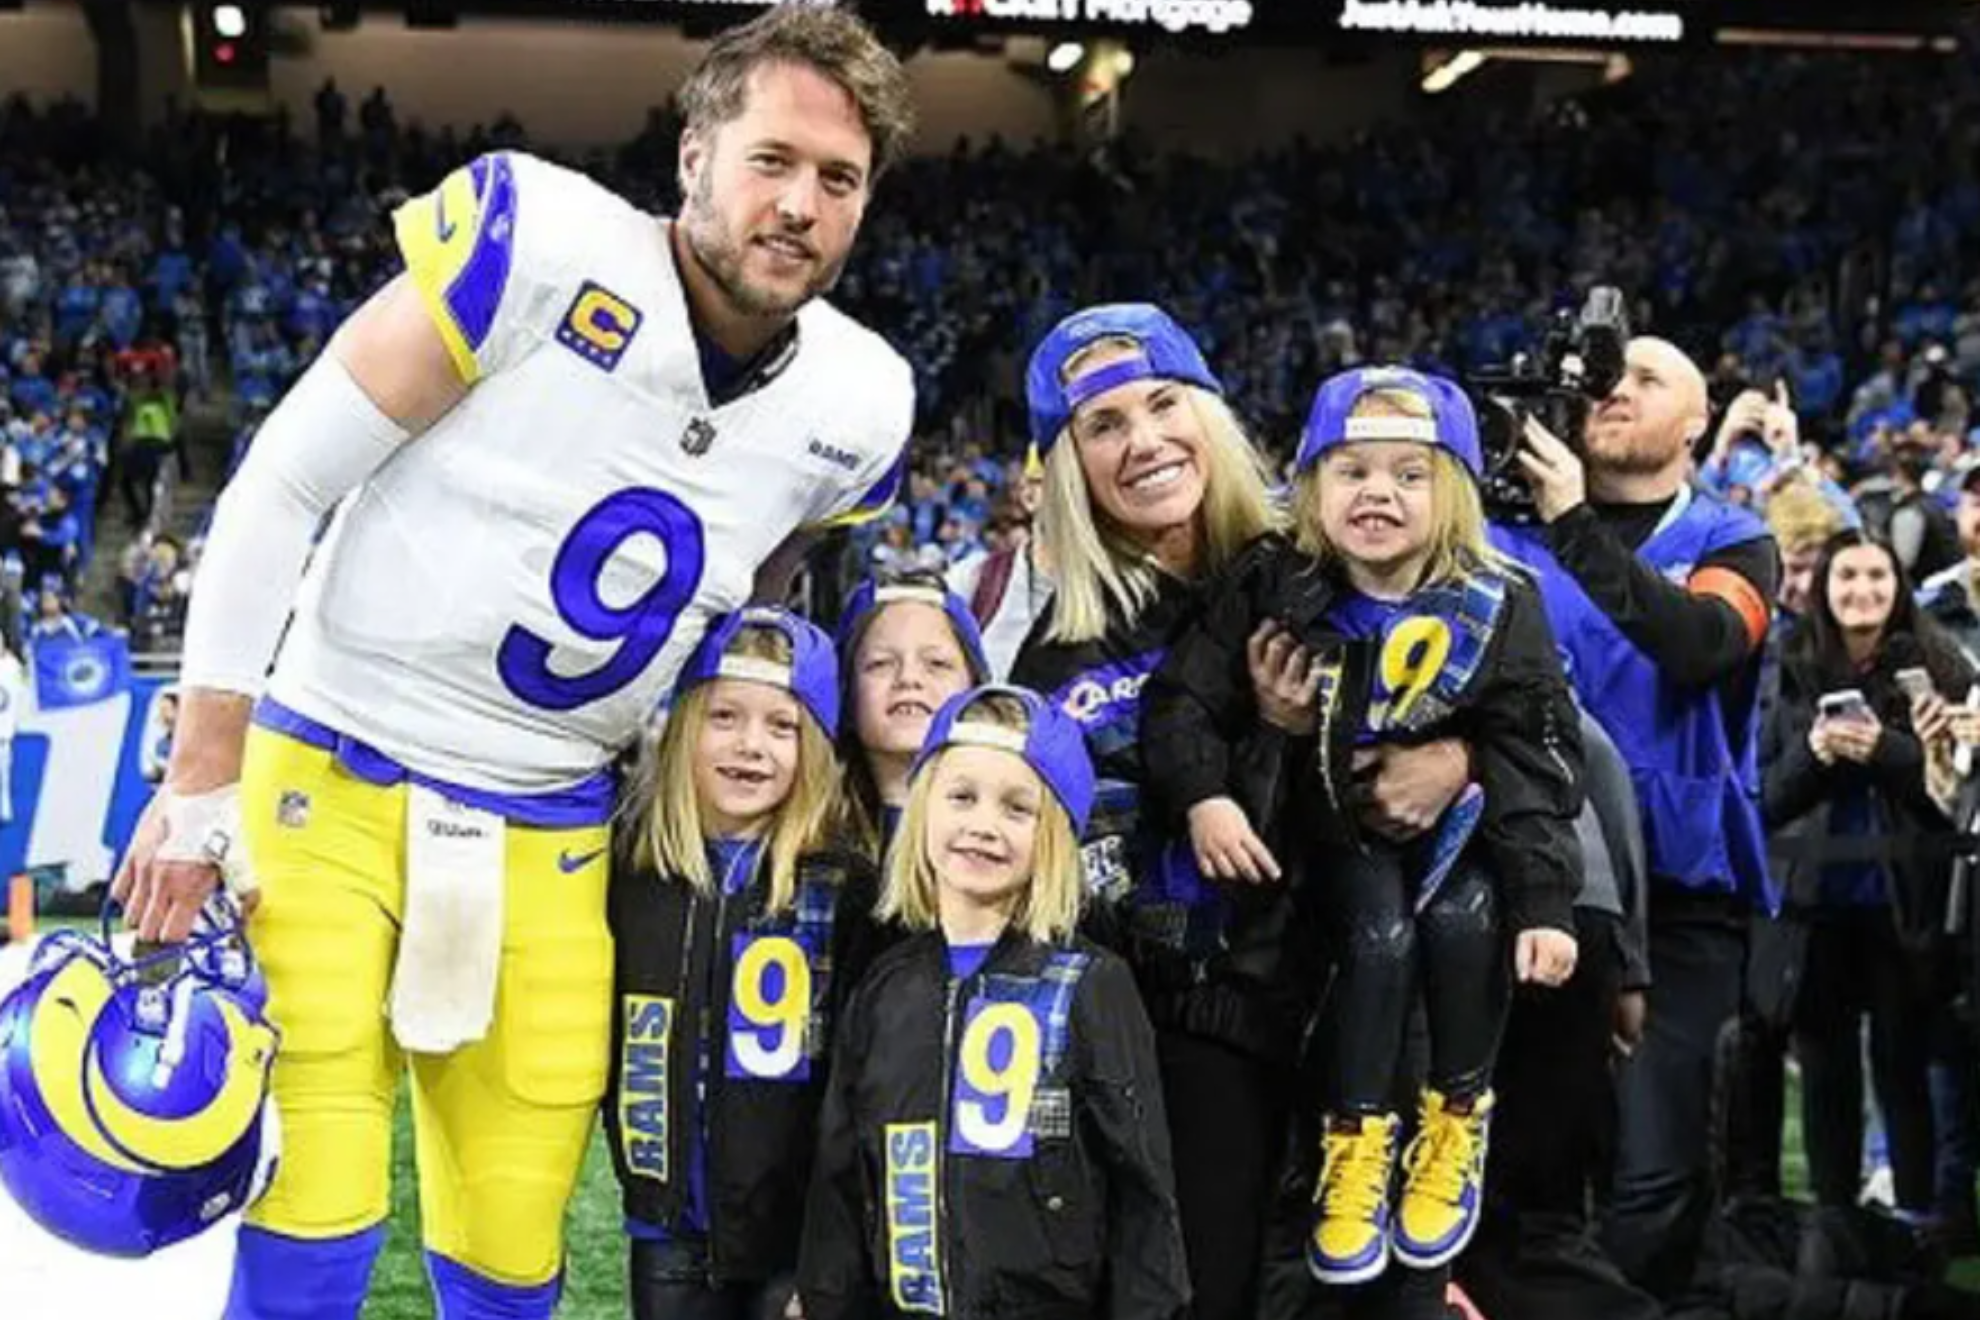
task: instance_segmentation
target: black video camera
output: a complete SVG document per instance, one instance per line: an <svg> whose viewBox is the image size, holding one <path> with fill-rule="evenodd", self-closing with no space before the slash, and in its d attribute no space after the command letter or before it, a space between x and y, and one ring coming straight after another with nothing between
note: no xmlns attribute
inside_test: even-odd
<svg viewBox="0 0 1980 1320"><path fill-rule="evenodd" d="M1534 520L1534 497L1516 461L1527 419L1532 416L1565 444L1579 452L1590 409L1610 394L1624 375L1626 346L1631 336L1623 294L1612 286L1593 287L1578 314L1562 308L1553 319L1537 355L1521 353L1506 364L1470 374L1465 383L1477 409L1485 471L1482 485L1486 507L1494 519L1516 523Z"/></svg>

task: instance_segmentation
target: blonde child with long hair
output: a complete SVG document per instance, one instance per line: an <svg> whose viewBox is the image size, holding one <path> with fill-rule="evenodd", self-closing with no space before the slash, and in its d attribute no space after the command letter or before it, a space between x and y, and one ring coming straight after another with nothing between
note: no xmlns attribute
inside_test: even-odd
<svg viewBox="0 0 1980 1320"><path fill-rule="evenodd" d="M965 1317L998 1314L1179 1320L1188 1313L1188 1289L1150 1026L1124 963L1073 934L1082 894L1078 834L1094 797L1094 773L1077 725L1032 692L994 685L955 696L941 709L912 771L910 795L887 869L881 912L911 933L876 961L845 1010L835 1048L806 1223L798 1287L806 1320L911 1313Z"/></svg>
<svg viewBox="0 0 1980 1320"><path fill-rule="evenodd" d="M839 749L845 776L845 841L878 859L891 839L907 797L909 768L923 743L936 711L951 697L991 678L982 635L966 604L933 572L910 571L875 576L852 592L841 615L836 638L841 671L844 717Z"/></svg>
<svg viewBox="0 0 1980 1320"><path fill-rule="evenodd" d="M1204 873L1232 882L1277 873L1278 862L1231 795L1228 744L1264 722L1310 750L1288 760L1301 767L1260 829L1275 839L1323 919L1335 974L1323 1021L1325 1129L1308 1268L1321 1282L1349 1284L1376 1278L1393 1258L1419 1270L1441 1269L1466 1247L1479 1219L1491 1107L1491 1075L1513 980L1560 984L1575 966L1571 904L1580 879L1573 830L1581 799L1578 718L1542 605L1533 586L1489 546L1478 482L1481 464L1475 411L1452 382L1406 370L1373 368L1336 375L1319 389L1295 463L1294 539L1261 542L1151 682L1144 735L1156 791L1187 816L1192 846ZM1473 783L1432 829L1409 841L1374 836L1360 826L1358 775L1380 746L1456 736L1470 747ZM1427 1011L1431 1057L1398 1195L1392 1202L1402 1121L1393 1099L1407 1016L1420 994Z"/></svg>
<svg viewBox="0 0 1980 1320"><path fill-rule="evenodd" d="M664 728L622 820L608 909L616 950L612 1068L604 1109L611 1154L622 1187L635 1320L772 1320L789 1302L833 1015L867 959L878 879L869 863L826 846L837 808L839 773L832 746L840 715L837 664L830 639L809 623L783 610L752 608L716 619L682 672Z"/></svg>

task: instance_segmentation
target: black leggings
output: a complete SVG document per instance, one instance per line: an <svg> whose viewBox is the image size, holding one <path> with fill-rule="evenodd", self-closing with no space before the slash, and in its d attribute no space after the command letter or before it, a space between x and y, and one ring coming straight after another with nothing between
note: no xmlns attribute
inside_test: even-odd
<svg viewBox="0 0 1980 1320"><path fill-rule="evenodd" d="M1486 1090L1506 1018L1510 986L1509 963L1490 876L1470 858L1460 860L1423 913L1414 912L1416 851L1378 845L1328 866L1321 887L1338 968L1327 1010L1326 1048L1331 1079L1325 1098L1329 1113L1351 1115L1388 1112L1408 1015L1420 986L1429 1029L1429 1085L1449 1097L1469 1099Z"/></svg>
<svg viewBox="0 0 1980 1320"><path fill-rule="evenodd" d="M710 1283L706 1246L698 1242L657 1242L636 1239L630 1243L629 1277L631 1308L635 1320L782 1320L795 1287L789 1275L761 1284L734 1283L717 1286Z"/></svg>
<svg viewBox="0 0 1980 1320"><path fill-rule="evenodd" d="M1274 1183L1284 1163L1287 1122L1293 1097L1292 1069L1268 1064L1223 1042L1165 1029L1155 1036L1173 1157L1178 1206L1194 1300L1194 1320L1251 1320L1257 1316L1261 1255L1273 1202Z"/></svg>
<svg viewBox="0 0 1980 1320"><path fill-rule="evenodd" d="M1928 1078L1932 1007L1919 990L1886 908L1841 912L1810 924L1802 987L1794 1009L1793 1042L1803 1075L1804 1136L1811 1180L1818 1204L1831 1207L1855 1205L1860 1187L1864 1123L1860 1028L1865 1015L1870 1021L1870 1054L1877 1101L1886 1126L1897 1205L1924 1214L1934 1207L1934 1126Z"/></svg>

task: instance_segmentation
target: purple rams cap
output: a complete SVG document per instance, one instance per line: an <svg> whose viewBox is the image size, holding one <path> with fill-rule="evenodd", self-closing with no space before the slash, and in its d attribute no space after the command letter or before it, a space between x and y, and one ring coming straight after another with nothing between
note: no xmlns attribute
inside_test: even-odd
<svg viewBox="0 0 1980 1320"><path fill-rule="evenodd" d="M1068 812L1075 837L1083 832L1095 797L1095 773L1083 734L1075 722L1033 691L1013 686L991 683L950 698L936 715L909 774L912 779L939 752L951 746L987 746L1018 754L1039 776ZM963 718L969 706L988 695L1004 695L1018 700L1027 710L1028 729L1021 733L985 718Z"/></svg>
<svg viewBox="0 0 1980 1320"><path fill-rule="evenodd" d="M881 581L870 579L856 589L844 607L837 630L836 643L848 673L854 662L848 648L863 626L877 610L898 602L920 602L945 612L968 664L972 683L988 682L990 670L979 625L965 602L931 575L927 580Z"/></svg>
<svg viewBox="0 0 1980 1320"><path fill-rule="evenodd" d="M761 682L790 691L820 726L828 741L837 736L840 708L837 656L829 638L816 626L789 611L771 607L749 607L716 618L682 670L675 689L677 699L696 687L719 678ZM766 627L782 632L790 644L793 659L789 665L763 658L726 654L746 627Z"/></svg>
<svg viewBox="0 0 1980 1320"><path fill-rule="evenodd" d="M1187 383L1221 395L1223 388L1192 338L1164 311L1150 303L1103 304L1079 311L1061 321L1032 352L1025 378L1032 442L1042 459L1050 450L1080 405L1093 397L1138 379L1164 379ZM1140 346L1141 353L1084 373L1068 383L1064 378L1066 364L1075 354L1097 341L1116 338L1129 340Z"/></svg>
<svg viewBox="0 0 1980 1320"><path fill-rule="evenodd" d="M1296 458L1295 470L1306 473L1328 451L1351 442L1383 440L1415 441L1451 451L1476 478L1482 476L1483 463L1476 409L1455 381L1401 367L1363 367L1339 373L1324 382L1316 395ZM1370 392L1393 389L1417 394L1428 404L1433 416L1428 419L1394 416L1351 417L1356 404Z"/></svg>

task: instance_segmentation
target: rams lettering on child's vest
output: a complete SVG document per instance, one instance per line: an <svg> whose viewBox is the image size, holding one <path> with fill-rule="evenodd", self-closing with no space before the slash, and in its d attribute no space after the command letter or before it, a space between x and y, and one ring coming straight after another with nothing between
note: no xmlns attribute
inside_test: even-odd
<svg viewBox="0 0 1980 1320"><path fill-rule="evenodd" d="M619 1115L625 1163L634 1174L664 1181L668 1178L669 1122L667 1091L669 1080L669 1046L674 1010L673 999L627 994L623 1004L625 1028L622 1047Z"/></svg>
<svg viewBox="0 0 1980 1320"><path fill-rule="evenodd" d="M937 1237L936 1205L937 1148L936 1123L888 1123L885 1130L885 1191L888 1233L890 1291L894 1305L900 1310L943 1315L943 1300Z"/></svg>

